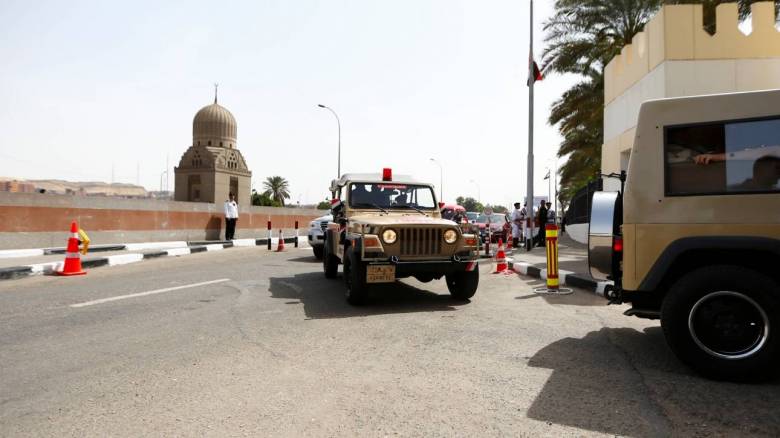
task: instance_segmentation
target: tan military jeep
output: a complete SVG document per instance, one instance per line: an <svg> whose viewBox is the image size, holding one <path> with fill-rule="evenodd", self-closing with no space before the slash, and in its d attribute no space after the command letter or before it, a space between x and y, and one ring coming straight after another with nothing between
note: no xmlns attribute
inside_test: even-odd
<svg viewBox="0 0 780 438"><path fill-rule="evenodd" d="M763 379L780 370L780 90L668 99L645 102L640 109L638 125L622 192L597 192L593 198L590 223L589 260L593 277L613 280L615 288L607 294L613 302L629 302L634 306L625 314L660 319L668 344L681 360L699 372L713 378L734 380Z"/></svg>
<svg viewBox="0 0 780 438"><path fill-rule="evenodd" d="M345 280L347 302L358 305L365 302L370 284L395 282L398 278L413 277L422 282L445 278L448 289L454 298L464 300L471 298L477 290L479 279L477 260L478 241L476 236L463 233L455 222L442 219L433 188L430 184L416 182L408 177L393 177L390 169L384 169L383 174L347 174L332 182L330 188L335 201L332 207L333 221L326 230L323 263L326 278L336 278L339 264L343 264L343 276Z"/></svg>

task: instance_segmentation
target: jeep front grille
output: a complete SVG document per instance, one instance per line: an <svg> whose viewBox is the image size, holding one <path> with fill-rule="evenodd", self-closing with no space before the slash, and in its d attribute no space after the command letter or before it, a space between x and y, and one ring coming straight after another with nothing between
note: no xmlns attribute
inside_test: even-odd
<svg viewBox="0 0 780 438"><path fill-rule="evenodd" d="M323 231L325 231L327 229L329 221L321 221L320 226Z"/></svg>
<svg viewBox="0 0 780 438"><path fill-rule="evenodd" d="M436 228L401 228L399 237L401 249L401 256L433 256L440 255L442 250L443 230Z"/></svg>

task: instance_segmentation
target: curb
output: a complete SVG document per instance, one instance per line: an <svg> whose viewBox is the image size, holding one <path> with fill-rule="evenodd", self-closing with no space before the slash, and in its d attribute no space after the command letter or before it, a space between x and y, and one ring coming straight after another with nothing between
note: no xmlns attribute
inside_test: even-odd
<svg viewBox="0 0 780 438"><path fill-rule="evenodd" d="M587 290L601 296L605 296L605 291L615 285L610 281L599 281L595 280L586 274L579 274L564 270L559 270L559 278L560 284L581 289ZM528 263L508 260L509 268L519 274L541 279L547 280L547 270Z"/></svg>
<svg viewBox="0 0 780 438"><path fill-rule="evenodd" d="M129 264L157 258L173 256L177 257L196 253L220 251L226 249L237 247L268 246L269 238L261 239L242 239L231 241L197 242L191 242L196 246L185 246L161 249L159 244L169 244L173 242L164 242L148 247L133 249L157 249L153 252L143 253L120 254L105 257L82 260L82 268L96 268L106 266L115 266ZM0 280L8 280L37 275L52 274L56 271L61 270L64 262L58 261L39 264L0 268ZM310 247L307 239L298 237L299 248ZM284 238L284 244L295 244L295 237ZM111 250L126 249L124 245L113 245ZM271 246L278 245L278 238L271 238ZM188 245L188 241L181 244ZM132 244L141 246L146 244Z"/></svg>

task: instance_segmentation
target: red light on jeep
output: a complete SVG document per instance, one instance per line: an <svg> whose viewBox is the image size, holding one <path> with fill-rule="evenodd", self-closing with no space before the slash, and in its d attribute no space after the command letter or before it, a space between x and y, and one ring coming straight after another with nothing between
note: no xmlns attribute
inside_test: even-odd
<svg viewBox="0 0 780 438"><path fill-rule="evenodd" d="M623 241L622 236L615 236L613 242L613 251L618 253L622 253L623 251Z"/></svg>
<svg viewBox="0 0 780 438"><path fill-rule="evenodd" d="M383 168L382 176L382 180L385 181L392 181L392 169L388 168Z"/></svg>

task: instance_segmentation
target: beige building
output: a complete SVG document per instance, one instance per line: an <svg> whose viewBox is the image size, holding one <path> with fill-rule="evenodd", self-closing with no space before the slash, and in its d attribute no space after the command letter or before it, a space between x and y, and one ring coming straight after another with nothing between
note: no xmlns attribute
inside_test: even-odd
<svg viewBox="0 0 780 438"><path fill-rule="evenodd" d="M704 30L702 5L678 5L664 6L659 12L618 56L612 59L605 69L604 143L602 151L602 173L609 173L627 169L641 102L652 99L780 88L780 32L777 27L773 1L752 4L752 30L746 36L739 28L737 3L720 4L717 8L716 31L712 36Z"/></svg>
<svg viewBox="0 0 780 438"><path fill-rule="evenodd" d="M175 201L221 203L227 199L230 192L235 193L238 204L249 207L251 196L251 174L241 153L237 148L237 126L235 118L227 109L219 105L215 96L214 103L199 110L193 119L193 137L192 144L183 155L178 166L174 168L175 176Z"/></svg>

